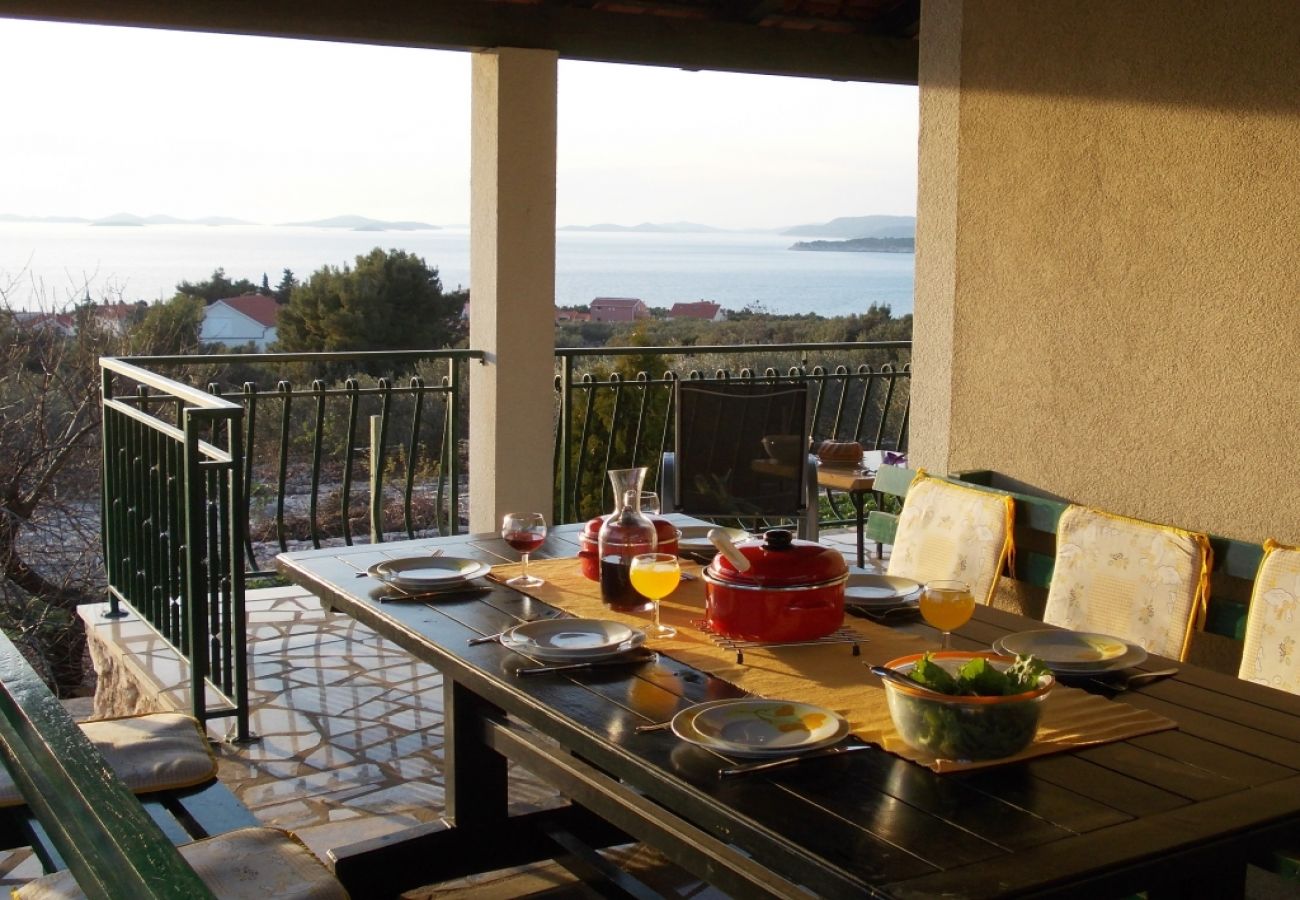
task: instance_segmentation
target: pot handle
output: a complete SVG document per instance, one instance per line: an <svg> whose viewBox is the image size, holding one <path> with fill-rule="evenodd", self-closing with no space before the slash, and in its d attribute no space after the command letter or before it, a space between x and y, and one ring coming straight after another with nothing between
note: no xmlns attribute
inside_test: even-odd
<svg viewBox="0 0 1300 900"><path fill-rule="evenodd" d="M751 561L736 548L725 531L718 528L711 528L707 535L708 540L730 561L738 572L747 572L751 567Z"/></svg>

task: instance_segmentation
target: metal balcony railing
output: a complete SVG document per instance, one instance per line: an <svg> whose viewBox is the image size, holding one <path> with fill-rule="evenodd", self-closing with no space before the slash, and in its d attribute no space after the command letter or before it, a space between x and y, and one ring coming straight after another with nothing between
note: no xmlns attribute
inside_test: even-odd
<svg viewBox="0 0 1300 900"><path fill-rule="evenodd" d="M297 547L457 533L462 525L468 401L466 365L481 350L208 355L103 360L104 454L104 543L112 611L127 602L193 665L193 708L199 717L235 716L239 738L248 738L244 594L246 580L264 575L274 553ZM649 487L657 486L660 458L672 445L672 387L679 378L781 379L810 385L813 437L858 440L869 448L905 448L910 394L910 342L564 349L556 351L555 522L579 521L609 509L605 471L642 464L654 471ZM849 519L831 497L822 517L826 525ZM209 706L205 688L215 689L221 700Z"/></svg>
<svg viewBox="0 0 1300 900"><path fill-rule="evenodd" d="M193 665L193 707L199 718L235 715L239 740L249 737L244 595L246 578L268 575L269 557L294 545L321 547L325 542L455 533L459 529L466 361L483 355L471 350L306 354L236 354L103 360L104 456L103 532L112 615L126 601ZM221 696L215 706L207 703L205 684Z"/></svg>
<svg viewBox="0 0 1300 900"><path fill-rule="evenodd" d="M613 508L605 473L612 468L648 466L647 490L657 490L662 456L674 443L673 386L681 378L754 379L806 383L811 391L811 434L815 443L825 439L857 440L867 449L906 449L910 403L911 341L891 341L718 346L557 349L556 500L556 521L577 522ZM851 514L840 497L827 493L825 525L848 524Z"/></svg>

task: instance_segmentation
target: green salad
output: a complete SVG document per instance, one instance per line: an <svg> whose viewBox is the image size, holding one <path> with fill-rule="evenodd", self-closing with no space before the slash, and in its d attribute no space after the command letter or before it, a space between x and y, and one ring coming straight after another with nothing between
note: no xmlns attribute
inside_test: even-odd
<svg viewBox="0 0 1300 900"><path fill-rule="evenodd" d="M1027 747L1036 733L1041 709L1039 698L995 704L963 704L912 696L891 690L888 697L900 735L911 745L945 759L968 760L994 759L1012 755ZM952 696L1009 696L1026 693L1038 687L1040 676L1050 671L1042 661L1033 657L1018 657L1013 665L1000 670L984 658L972 658L955 671L949 671L926 654L913 668L910 677L919 684Z"/></svg>
<svg viewBox="0 0 1300 900"><path fill-rule="evenodd" d="M908 676L921 685L946 694L972 696L1009 696L1033 690L1038 686L1040 677L1051 670L1043 661L1034 656L1017 656L1014 665L1001 670L992 665L987 658L977 657L968 660L954 675L934 660L929 652L916 664Z"/></svg>

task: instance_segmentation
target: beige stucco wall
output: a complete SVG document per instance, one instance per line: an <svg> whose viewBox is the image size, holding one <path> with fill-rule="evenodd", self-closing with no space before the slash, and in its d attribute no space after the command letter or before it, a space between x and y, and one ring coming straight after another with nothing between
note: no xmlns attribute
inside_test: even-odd
<svg viewBox="0 0 1300 900"><path fill-rule="evenodd" d="M922 24L921 141L913 448L915 460L938 471L987 467L1051 493L1118 512L1255 541L1269 535L1300 543L1300 5L1293 0L1034 0L926 0Z"/></svg>

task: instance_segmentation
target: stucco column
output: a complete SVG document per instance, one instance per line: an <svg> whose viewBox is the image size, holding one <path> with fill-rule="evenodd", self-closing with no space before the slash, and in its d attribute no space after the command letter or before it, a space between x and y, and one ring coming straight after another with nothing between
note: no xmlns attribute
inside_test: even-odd
<svg viewBox="0 0 1300 900"><path fill-rule="evenodd" d="M962 0L928 0L923 4L919 66L920 106L919 179L913 343L913 375L909 443L911 463L939 472L948 472L951 450L954 370L956 353L958 196L959 192L960 99Z"/></svg>
<svg viewBox="0 0 1300 900"><path fill-rule="evenodd" d="M485 364L470 364L470 530L496 531L502 512L514 510L540 511L549 517L552 509L554 301L557 79L557 53L550 51L499 48L474 54L472 72L470 346L486 352Z"/></svg>

